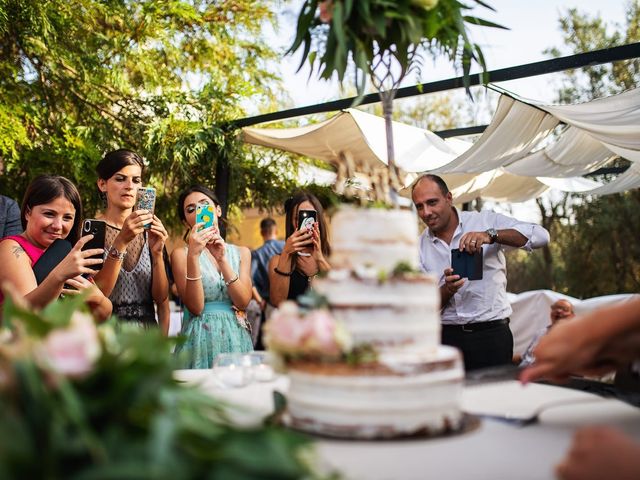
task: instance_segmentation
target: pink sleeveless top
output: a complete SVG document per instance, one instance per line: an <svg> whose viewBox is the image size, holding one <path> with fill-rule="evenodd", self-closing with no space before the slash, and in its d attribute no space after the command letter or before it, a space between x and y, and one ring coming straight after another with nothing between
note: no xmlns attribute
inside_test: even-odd
<svg viewBox="0 0 640 480"><path fill-rule="evenodd" d="M40 248L30 243L28 240L21 236L17 235L13 235L0 239L0 242L6 240L12 240L19 244L25 251L29 257L31 261L31 268L35 264L42 255L44 253L45 249ZM0 290L0 304L2 304L4 300L4 295Z"/></svg>

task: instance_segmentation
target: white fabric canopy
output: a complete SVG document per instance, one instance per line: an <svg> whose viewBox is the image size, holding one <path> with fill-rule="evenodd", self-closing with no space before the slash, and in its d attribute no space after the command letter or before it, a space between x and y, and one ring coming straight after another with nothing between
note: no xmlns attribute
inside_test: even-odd
<svg viewBox="0 0 640 480"><path fill-rule="evenodd" d="M299 128L277 129L255 128L249 127L243 128L243 137L245 142L292 152L335 164L339 161L341 153L350 152L354 159L374 167L387 164L386 133L383 118L354 109L348 109L323 122ZM395 155L398 166L407 172L418 172L437 168L450 162L461 153L459 140L450 144L429 131L398 122L393 122Z"/></svg>
<svg viewBox="0 0 640 480"><path fill-rule="evenodd" d="M528 155L521 159L506 166L505 170L512 174L526 176L567 177L582 176L599 168L618 156L610 151L600 143L579 129L568 127L556 142L549 146Z"/></svg>
<svg viewBox="0 0 640 480"><path fill-rule="evenodd" d="M474 144L457 139L443 140L431 132L393 121L395 155L397 165L409 174L408 181L415 179L419 173L429 172L441 174L449 186L457 202L465 202L480 196L490 200L518 202L537 197L550 187L563 191L599 194L614 193L640 187L640 161L606 186L581 177L586 174L595 171L620 155L633 162L640 159L640 90L632 90L622 94L576 105L549 106L503 94L490 125ZM305 127L284 129L243 128L243 137L246 142L293 152L338 165L342 155L348 154L360 165L372 167L386 165L386 139L384 119L355 109L348 109L323 122ZM563 121L567 126L559 132L557 126Z"/></svg>
<svg viewBox="0 0 640 480"><path fill-rule="evenodd" d="M435 173L481 173L507 165L527 155L538 142L551 133L559 121L552 116L541 110L518 101L506 95L502 95L491 123L480 138L474 143L472 147L453 161L433 171Z"/></svg>
<svg viewBox="0 0 640 480"><path fill-rule="evenodd" d="M624 157L631 161L640 161L640 89L633 89L620 94L602 98L579 104L554 106L538 104L539 108L543 109L567 124L582 130L612 150L616 150L628 152Z"/></svg>

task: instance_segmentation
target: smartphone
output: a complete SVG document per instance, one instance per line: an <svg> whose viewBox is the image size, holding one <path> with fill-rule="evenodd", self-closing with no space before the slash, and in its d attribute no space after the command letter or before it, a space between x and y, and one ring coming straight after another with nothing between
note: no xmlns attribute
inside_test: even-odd
<svg viewBox="0 0 640 480"><path fill-rule="evenodd" d="M214 205L210 204L198 204L196 208L196 223L202 223L202 225L197 229L200 230L211 227L214 225L215 216Z"/></svg>
<svg viewBox="0 0 640 480"><path fill-rule="evenodd" d="M155 188L151 187L139 187L137 191L137 195L136 210L146 210L153 214L154 212L156 197L156 192ZM149 229L151 226L151 222L144 225L144 229Z"/></svg>
<svg viewBox="0 0 640 480"><path fill-rule="evenodd" d="M106 222L105 221L93 219L87 219L83 221L82 232L82 236L93 235L93 238L86 243L81 250L97 249L100 248L105 249ZM102 268L102 264L91 265L91 269L99 270ZM104 259L103 254L97 254L88 258Z"/></svg>
<svg viewBox="0 0 640 480"><path fill-rule="evenodd" d="M314 210L298 210L298 230L307 229L312 229L314 224L317 220L317 212Z"/></svg>
<svg viewBox="0 0 640 480"><path fill-rule="evenodd" d="M314 210L305 210L303 209L298 211L298 230L309 230L313 229L314 224L317 220L317 212ZM310 256L311 247L305 249L305 251L298 252L298 255L305 256ZM313 243L311 240L308 244L311 246Z"/></svg>
<svg viewBox="0 0 640 480"><path fill-rule="evenodd" d="M66 240L58 238L48 247L33 266L33 272L35 276L37 284L41 284L51 271L68 255L72 248L72 245Z"/></svg>
<svg viewBox="0 0 640 480"><path fill-rule="evenodd" d="M461 278L466 278L469 280L481 280L483 277L483 252L480 250L472 254L468 252L457 249L451 249L451 265L454 271L454 274L460 275Z"/></svg>

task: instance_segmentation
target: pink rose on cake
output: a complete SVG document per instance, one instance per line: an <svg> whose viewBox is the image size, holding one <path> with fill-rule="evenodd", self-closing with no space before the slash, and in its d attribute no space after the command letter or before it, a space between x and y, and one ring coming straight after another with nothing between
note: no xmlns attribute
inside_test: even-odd
<svg viewBox="0 0 640 480"><path fill-rule="evenodd" d="M308 313L302 312L294 302L284 302L280 307L271 317L269 321L265 326L265 342L269 349L275 352L290 356L311 357L339 357L351 350L351 343L348 333L341 324L337 323L328 311L323 309L309 311Z"/></svg>
<svg viewBox="0 0 640 480"><path fill-rule="evenodd" d="M346 351L350 350L350 340L346 331L341 324L336 323L333 318L327 310L313 310L305 316L306 330L304 351L313 354L335 357L339 356Z"/></svg>
<svg viewBox="0 0 640 480"><path fill-rule="evenodd" d="M279 309L274 312L265 327L265 342L269 349L282 353L296 353L302 348L303 340L305 335L306 325L302 319L295 303L287 301L282 303Z"/></svg>

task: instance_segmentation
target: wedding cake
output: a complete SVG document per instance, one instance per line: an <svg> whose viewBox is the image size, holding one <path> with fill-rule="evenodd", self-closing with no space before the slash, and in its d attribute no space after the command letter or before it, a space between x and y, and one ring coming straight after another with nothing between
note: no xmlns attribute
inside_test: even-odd
<svg viewBox="0 0 640 480"><path fill-rule="evenodd" d="M374 361L348 361L328 362L305 359L293 359L288 365L290 385L287 397L287 406L290 424L295 428L315 433L348 438L386 438L416 434L436 434L459 428L462 416L459 404L464 374L461 358L458 350L440 345L439 294L436 279L417 273L418 259L418 231L415 216L409 211L346 207L332 218L332 270L327 277L314 279L313 289L328 299L331 314L348 332L354 352L364 348L376 352Z"/></svg>

